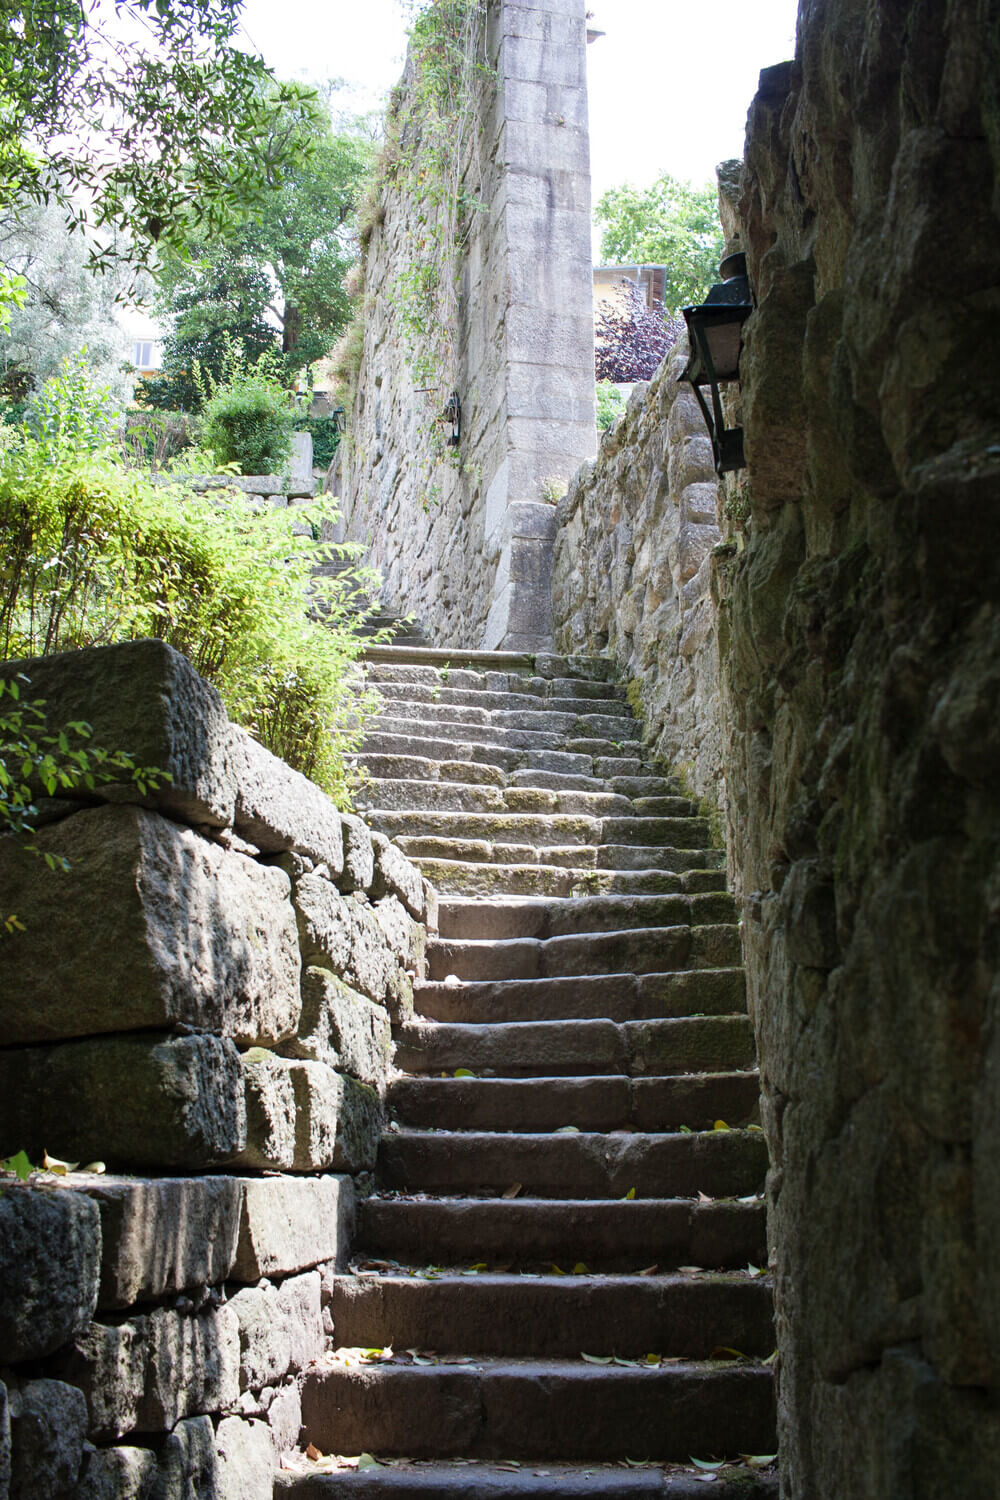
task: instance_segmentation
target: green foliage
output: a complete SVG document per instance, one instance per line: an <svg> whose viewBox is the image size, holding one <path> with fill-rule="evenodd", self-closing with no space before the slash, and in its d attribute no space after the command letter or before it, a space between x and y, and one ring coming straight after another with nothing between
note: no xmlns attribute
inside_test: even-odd
<svg viewBox="0 0 1000 1500"><path fill-rule="evenodd" d="M606 191L593 210L596 223L603 227L601 253L607 264L656 264L666 266L666 283L663 301L666 315L676 314L681 307L699 302L718 276L718 268L723 250L723 239L719 216L716 190L710 183L698 188L663 173L645 190L626 185Z"/></svg>
<svg viewBox="0 0 1000 1500"><path fill-rule="evenodd" d="M285 102L271 114L268 137L300 154L299 166L261 196L259 202L218 236L191 233L183 254L166 258L161 281L160 312L174 324L165 344L162 374L146 382L144 399L152 405L198 411L201 399L192 373L195 364L220 379L226 339L237 341L251 362L267 349L280 349L286 381L327 353L351 317L351 303L343 282L357 256L356 209L374 149L362 121L335 133L331 123L329 87L321 93L288 84Z"/></svg>
<svg viewBox="0 0 1000 1500"><path fill-rule="evenodd" d="M123 404L130 400L136 376L130 367L131 339L120 318L121 304L133 282L127 269L120 267L100 276L94 274L89 262L96 238L77 228L57 203L42 205L20 201L4 214L0 191L0 266L24 280L24 295L19 306L10 309L6 327L0 330L0 363L3 367L2 390L13 399L22 399L57 371L62 360L86 348L89 361L104 383L112 384Z"/></svg>
<svg viewBox="0 0 1000 1500"><path fill-rule="evenodd" d="M313 462L315 467L328 468L335 456L339 445L340 434L332 415L314 418L310 417L299 421L296 430L309 432L313 441Z"/></svg>
<svg viewBox="0 0 1000 1500"><path fill-rule="evenodd" d="M221 242L210 251L172 273L161 309L172 318L173 328L165 340L161 372L139 382L136 395L139 403L163 410L200 411L204 400L206 379L222 381L227 351L235 345L248 365L279 348L278 331L264 316L273 291L267 271Z"/></svg>
<svg viewBox="0 0 1000 1500"><path fill-rule="evenodd" d="M480 195L486 165L481 158L477 123L484 91L491 96L496 87L496 73L488 64L485 51L486 0L434 0L414 6L405 90L397 95L389 116L382 169L385 179L416 204L417 233L407 268L388 291L402 335L415 385L428 388L442 408L457 378L455 341L461 268L472 225L483 207ZM429 435L432 461L448 456L442 429L432 421L422 428Z"/></svg>
<svg viewBox="0 0 1000 1500"><path fill-rule="evenodd" d="M214 453L218 466L236 465L241 474L280 474L284 472L291 449L291 435L298 420L298 403L281 383L279 365L275 356L264 353L252 366L246 363L239 348L230 343L223 361L222 382L210 382L211 393L205 402L200 427L201 444Z"/></svg>
<svg viewBox="0 0 1000 1500"><path fill-rule="evenodd" d="M69 870L67 858L38 848L33 839L38 809L35 800L40 791L49 797L68 791L93 791L101 783L130 782L141 795L170 778L169 773L138 766L126 751L111 751L89 743L91 727L82 720L53 731L47 724L43 699L27 700L22 695L22 687L30 685L24 673L0 681L0 833L20 838L28 851L41 856L50 869ZM15 913L0 918L0 924L8 933L24 927Z"/></svg>
<svg viewBox="0 0 1000 1500"><path fill-rule="evenodd" d="M596 386L597 425L600 430L605 430L611 427L616 419L623 414L625 407L624 396L611 381L599 381Z"/></svg>
<svg viewBox="0 0 1000 1500"><path fill-rule="evenodd" d="M0 457L0 554L5 558L0 595L0 656L17 658L141 637L161 638L188 656L197 670L219 688L231 716L276 753L323 785L342 804L349 802L351 778L345 758L359 743L366 700L357 694L351 670L363 644L353 627L351 596L370 584L371 575L313 579L313 570L331 550L292 529L306 519L316 534L331 512L322 504L274 511L239 493L192 494L181 484L156 488L139 472L124 468L116 448L93 449L86 428L83 447L54 448L27 433Z"/></svg>
<svg viewBox="0 0 1000 1500"><path fill-rule="evenodd" d="M262 62L235 47L241 0L32 0L32 4L0 6L0 97L3 101L3 130L0 134L0 209L20 198L59 203L75 224L90 224L101 236L90 245L93 264L106 268L122 260L150 267L163 245L179 245L194 225L215 235L277 184L301 156L301 142L273 133L270 122L288 94L266 91L271 75Z"/></svg>
<svg viewBox="0 0 1000 1500"><path fill-rule="evenodd" d="M88 454L108 448L114 441L122 423L122 413L118 410L110 387L94 379L85 348L76 355L65 359L59 368L25 404L24 422L33 439L40 459L56 464L63 453Z"/></svg>

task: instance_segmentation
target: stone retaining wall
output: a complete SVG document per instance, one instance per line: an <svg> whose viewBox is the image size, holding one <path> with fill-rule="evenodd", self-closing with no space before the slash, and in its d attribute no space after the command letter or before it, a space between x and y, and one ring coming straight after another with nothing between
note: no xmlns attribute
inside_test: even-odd
<svg viewBox="0 0 1000 1500"><path fill-rule="evenodd" d="M1000 323L1000 43L995 8L971 3L905 7L862 0L802 0L796 61L765 70L750 113L742 207L755 311L746 326L741 369L750 514L717 572L733 854L744 892L744 942L771 1158L769 1229L775 1258L782 1494L792 1500L997 1494L1000 1465L1000 1004L997 908L1000 838L1000 382L990 350Z"/></svg>
<svg viewBox="0 0 1000 1500"><path fill-rule="evenodd" d="M403 316L396 299L434 234L435 207L386 174L366 255L364 349L344 457L343 499L348 539L360 543L383 576L386 604L414 617L437 646L531 651L551 649L552 627L549 582L555 521L552 503L581 461L595 452L595 424L585 0L488 0L475 60L495 75L495 85L479 74L473 118L465 122L464 190L475 198L459 268L459 286L445 289L438 317L448 319L455 364L415 379L413 365L428 344ZM434 458L429 438L454 387L462 402L462 443ZM421 121L410 119L410 75L398 86L404 152L413 152Z"/></svg>
<svg viewBox="0 0 1000 1500"><path fill-rule="evenodd" d="M400 852L229 723L218 696L175 651L154 640L3 666L4 677L23 670L54 726L86 717L95 740L172 774L172 781L143 799L127 786L100 788L86 803L42 798L39 849L71 860L66 874L8 839L0 841L0 890L25 929L0 939L0 1158L25 1150L34 1163L46 1152L80 1167L64 1176L3 1177L0 1195L0 1497L179 1497L196 1493L243 1500L270 1500L274 1462L299 1437L298 1373L327 1347L330 1274L349 1249L356 1180L372 1168L379 1140L392 1022L411 1015L413 976L423 974L429 890Z"/></svg>
<svg viewBox="0 0 1000 1500"><path fill-rule="evenodd" d="M552 590L556 648L565 652L611 653L638 693L632 703L656 752L680 772L693 794L720 808L723 801L717 644L710 590L711 551L720 538L717 516L719 496L710 439L691 388L679 381L689 353L685 334L649 381L634 387L626 411L603 436L596 461L581 468L558 507Z"/></svg>

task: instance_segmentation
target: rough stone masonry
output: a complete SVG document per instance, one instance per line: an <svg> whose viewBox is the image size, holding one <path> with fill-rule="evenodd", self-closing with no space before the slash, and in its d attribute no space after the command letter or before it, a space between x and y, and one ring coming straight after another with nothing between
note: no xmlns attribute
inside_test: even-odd
<svg viewBox="0 0 1000 1500"><path fill-rule="evenodd" d="M756 310L747 325L741 366L750 519L716 570L731 835L744 901L744 939L772 1159L770 1234L776 1265L783 1493L791 1500L996 1496L1000 1479L1000 1035L998 953L1000 705L1000 383L992 353L1000 333L1000 32L995 5L802 0L796 60L765 71L749 117L742 210Z"/></svg>
<svg viewBox="0 0 1000 1500"><path fill-rule="evenodd" d="M419 336L404 328L396 293L417 261L427 205L386 181L367 253L365 345L350 427L343 500L348 538L361 543L384 576L384 598L416 617L439 646L527 651L552 649L550 582L556 499L579 464L595 452L594 378L585 0L488 0L480 52L488 73L479 77L468 143L483 178L466 166L478 198L463 253L457 306L451 314L457 366L419 381L412 372L424 349ZM453 383L462 402L462 444L440 463L419 462Z"/></svg>
<svg viewBox="0 0 1000 1500"><path fill-rule="evenodd" d="M25 673L53 725L87 717L97 743L123 747L173 778L144 798L125 785L104 787L80 801L40 798L39 850L69 859L70 870L52 869L11 838L0 842L0 889L23 926L0 943L0 1159L24 1150L35 1163L47 1152L83 1169L22 1183L6 1175L0 1201L0 1495L11 1500L211 1495L220 1500L271 1500L275 1461L298 1441L301 1421L298 1374L326 1348L334 1270L346 1257L354 1218L355 1180L375 1164L391 1050L390 1025L411 1015L413 978L423 974L428 895L420 874L399 851L228 722L218 695L179 654L159 641L142 641L4 665L5 674Z"/></svg>

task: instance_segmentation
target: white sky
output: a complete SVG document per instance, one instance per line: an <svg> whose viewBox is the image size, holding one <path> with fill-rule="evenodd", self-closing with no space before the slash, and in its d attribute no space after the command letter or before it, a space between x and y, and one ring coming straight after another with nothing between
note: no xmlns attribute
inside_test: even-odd
<svg viewBox="0 0 1000 1500"><path fill-rule="evenodd" d="M643 187L663 170L698 183L712 179L717 161L742 155L746 112L755 91L759 70L793 56L796 0L712 0L711 5L698 5L689 0L589 0L593 27L607 33L588 49L593 197L626 180ZM378 107L402 70L405 47L405 20L400 0L246 0L243 15L244 31L280 76L318 81L339 77L351 86L343 95L344 108L361 111Z"/></svg>

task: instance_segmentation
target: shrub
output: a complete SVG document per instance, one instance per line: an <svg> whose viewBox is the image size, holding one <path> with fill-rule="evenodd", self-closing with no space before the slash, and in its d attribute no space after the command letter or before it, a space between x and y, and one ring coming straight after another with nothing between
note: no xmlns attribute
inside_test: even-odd
<svg viewBox="0 0 1000 1500"><path fill-rule="evenodd" d="M281 384L279 360L273 355L265 352L253 365L246 364L236 346L231 344L227 349L221 383L211 382L211 391L204 404L201 425L201 443L214 453L220 466L236 464L240 473L250 475L284 473L290 453L291 437L299 417L297 399Z"/></svg>
<svg viewBox="0 0 1000 1500"><path fill-rule="evenodd" d="M635 282L624 279L620 284L619 301L600 303L595 318L596 375L599 382L632 383L649 379L684 330L683 319L666 317L661 303L648 308L641 290Z"/></svg>
<svg viewBox="0 0 1000 1500"><path fill-rule="evenodd" d="M298 430L310 432L313 440L313 462L316 467L328 468L334 457L339 446L340 434L333 416L324 416L303 420L298 425Z"/></svg>
<svg viewBox="0 0 1000 1500"><path fill-rule="evenodd" d="M611 381L599 381L596 386L597 425L599 430L607 430L625 410L625 401L622 393Z"/></svg>
<svg viewBox="0 0 1000 1500"><path fill-rule="evenodd" d="M342 805L349 803L351 778L345 758L358 744L367 701L357 695L352 666L364 644L354 629L349 593L371 579L346 574L334 579L313 579L313 569L331 550L292 529L304 519L312 521L314 534L333 513L328 503L275 511L238 492L195 495L178 483L156 488L143 474L125 468L115 447L56 448L23 430L19 443L0 455L0 553L5 559L0 585L0 655L10 658L150 636L163 639L188 656L198 671L217 686L232 718L292 765L314 778Z"/></svg>

